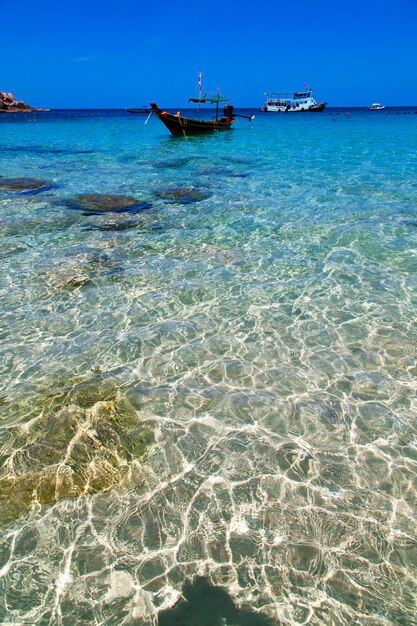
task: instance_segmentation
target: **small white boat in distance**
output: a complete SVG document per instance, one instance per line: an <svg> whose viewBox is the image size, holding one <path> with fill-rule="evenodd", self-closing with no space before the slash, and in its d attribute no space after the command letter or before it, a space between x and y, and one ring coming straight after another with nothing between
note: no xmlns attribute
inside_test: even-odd
<svg viewBox="0 0 417 626"><path fill-rule="evenodd" d="M385 105L383 105L379 103L373 103L372 105L368 107L368 110L381 110L385 109Z"/></svg>

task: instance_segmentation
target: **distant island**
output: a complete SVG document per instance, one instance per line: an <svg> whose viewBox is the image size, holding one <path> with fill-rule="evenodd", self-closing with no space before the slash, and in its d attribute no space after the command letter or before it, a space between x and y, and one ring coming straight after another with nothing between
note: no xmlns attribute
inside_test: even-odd
<svg viewBox="0 0 417 626"><path fill-rule="evenodd" d="M39 108L35 108L22 101L17 100L12 93L0 92L0 113L28 112L37 111L44 111L49 109Z"/></svg>

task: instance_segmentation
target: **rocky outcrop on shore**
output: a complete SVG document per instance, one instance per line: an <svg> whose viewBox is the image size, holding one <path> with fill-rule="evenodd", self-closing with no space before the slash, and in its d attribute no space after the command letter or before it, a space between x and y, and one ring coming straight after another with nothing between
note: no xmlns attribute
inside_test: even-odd
<svg viewBox="0 0 417 626"><path fill-rule="evenodd" d="M24 112L41 111L46 109L34 108L22 101L17 100L12 93L0 92L0 113L5 112Z"/></svg>

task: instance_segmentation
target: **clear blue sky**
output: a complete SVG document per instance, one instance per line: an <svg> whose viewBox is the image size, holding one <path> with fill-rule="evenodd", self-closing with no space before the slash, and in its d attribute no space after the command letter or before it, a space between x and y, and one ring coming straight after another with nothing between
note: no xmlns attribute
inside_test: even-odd
<svg viewBox="0 0 417 626"><path fill-rule="evenodd" d="M155 99L162 107L183 106L189 96L195 95L198 71L203 71L204 88L209 89L220 87L236 106L260 106L264 100L263 91L300 89L305 82L313 86L317 100L326 100L333 106L362 106L377 100L386 104L417 105L417 0L266 0L218 1L177 0L157 2L137 0L46 0L39 2L0 0L0 14L2 49L0 65L0 90L12 91L16 96L35 106L58 107L113 107L138 106Z"/></svg>

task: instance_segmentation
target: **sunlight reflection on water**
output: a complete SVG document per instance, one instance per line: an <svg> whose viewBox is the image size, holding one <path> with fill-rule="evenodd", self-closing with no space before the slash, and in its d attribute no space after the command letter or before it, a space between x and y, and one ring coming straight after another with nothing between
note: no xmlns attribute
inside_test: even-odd
<svg viewBox="0 0 417 626"><path fill-rule="evenodd" d="M255 611L260 624L414 624L416 569L416 304L417 116L378 117L359 112L333 121L333 115L292 118L263 116L220 136L173 140L154 118L145 128L139 116L74 118L44 117L40 123L2 123L2 146L0 176L48 180L52 187L34 196L11 189L0 191L2 339L1 380L1 426L3 541L0 546L1 621L9 624L90 623L158 624L185 614L192 619L195 596L202 585L218 604L211 618L254 624ZM147 205L145 212L75 211L70 200L84 193L135 198ZM79 390L80 381L88 389L88 402Z"/></svg>

